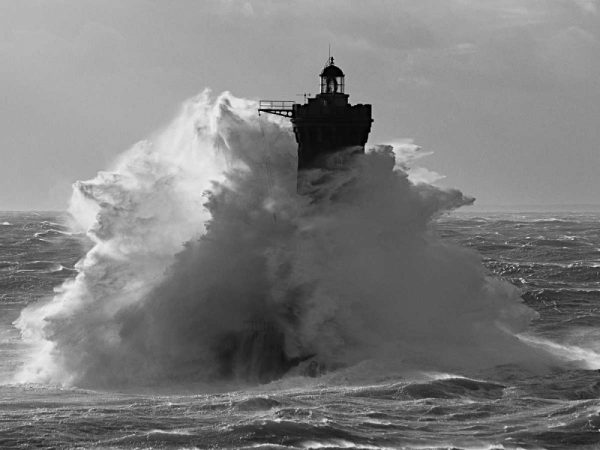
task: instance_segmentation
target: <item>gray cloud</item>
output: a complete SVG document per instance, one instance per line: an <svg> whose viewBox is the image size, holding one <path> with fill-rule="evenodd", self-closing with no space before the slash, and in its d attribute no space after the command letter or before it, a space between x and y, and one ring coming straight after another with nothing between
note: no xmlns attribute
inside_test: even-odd
<svg viewBox="0 0 600 450"><path fill-rule="evenodd" d="M597 0L483 0L313 1L179 1L175 2L94 0L10 1L0 2L0 82L3 102L0 108L1 208L61 208L60 191L67 199L70 182L92 176L120 152L170 119L179 102L208 86L217 91L228 89L243 97L291 97L313 89L330 42L337 60L347 73L351 100L374 103L375 119L373 142L410 137L436 153L429 159L433 170L448 175L444 182L459 186L486 202L596 201L592 192L600 192L600 182L596 180L598 138L592 118L598 116L597 102L600 98L600 19ZM565 187L554 187L556 164L561 164ZM563 150L576 135L578 146L566 159ZM560 120L561 126L551 130L546 125ZM516 107L522 120L514 121ZM514 169L516 159L523 168Z"/></svg>

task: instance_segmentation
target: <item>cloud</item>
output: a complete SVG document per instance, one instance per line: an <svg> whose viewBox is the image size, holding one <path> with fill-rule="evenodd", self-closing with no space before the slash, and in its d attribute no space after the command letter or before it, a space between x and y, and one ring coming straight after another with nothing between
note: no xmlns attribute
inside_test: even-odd
<svg viewBox="0 0 600 450"><path fill-rule="evenodd" d="M586 13L588 13L597 14L598 10L598 4L599 4L598 0L573 0L573 4L574 2L580 9Z"/></svg>
<svg viewBox="0 0 600 450"><path fill-rule="evenodd" d="M542 49L542 55L545 64L557 79L566 83L576 83L589 82L596 83L600 78L600 43L591 33L578 27L569 27L558 32L546 41Z"/></svg>
<svg viewBox="0 0 600 450"><path fill-rule="evenodd" d="M310 89L331 44L335 59L348 74L347 85L353 101L368 101L377 106L375 134L384 139L397 135L395 113L409 107L421 122L435 116L456 117L457 104L469 99L547 96L566 90L577 90L584 99L597 90L600 79L600 17L596 0L375 0L368 2L348 0L285 2L279 0L150 2L136 0L95 2L30 0L26 2L0 2L0 57L5 63L0 77L6 96L0 143L16 159L32 148L47 149L34 159L40 168L31 168L28 161L19 161L27 176L14 177L15 169L0 169L0 178L6 179L4 199L21 198L26 191L33 200L42 197L22 180L55 176L42 169L62 151L66 176L74 179L97 168L98 160L83 155L82 144L94 143L88 154L112 154L153 128L182 99L207 86L252 97L261 95L290 96ZM33 115L40 126L30 127ZM421 127L415 120L412 129Z"/></svg>
<svg viewBox="0 0 600 450"><path fill-rule="evenodd" d="M404 48L397 49L402 61L397 78L400 83L429 88L434 85L472 89L489 89L493 86L502 89L533 90L554 89L560 85L578 83L600 77L600 53L598 44L600 23L597 16L589 14L595 10L596 2L565 2L561 0L535 0L526 3L509 0L475 2L466 0L452 0L447 3L453 6L455 14L444 17L432 15L425 9L412 8L411 13L419 17L420 23L432 33L431 41L434 45L413 49L407 53Z"/></svg>

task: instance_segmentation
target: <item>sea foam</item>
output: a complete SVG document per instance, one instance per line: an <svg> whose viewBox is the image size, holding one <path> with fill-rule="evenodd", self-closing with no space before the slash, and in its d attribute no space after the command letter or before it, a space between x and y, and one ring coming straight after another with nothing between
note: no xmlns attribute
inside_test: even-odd
<svg viewBox="0 0 600 450"><path fill-rule="evenodd" d="M509 283L489 277L476 253L439 240L431 223L442 213L473 201L456 190L444 190L409 175L413 144L375 146L340 168L307 170L296 179L296 146L289 125L279 118L257 117L255 102L239 99L225 92L213 100L208 91L186 102L177 118L161 132L124 153L112 167L91 180L75 184L70 209L77 227L86 231L94 246L77 265L78 275L64 284L52 299L26 308L16 323L32 349L17 378L21 381L40 381L95 386L212 380L219 376L217 356L225 338L248 327L255 320L274 324L285 336L285 354L291 358L312 354L323 368L347 367L369 359L439 370L486 367L504 363L531 361L536 351L514 336L526 329L535 312L523 305L519 291Z"/></svg>

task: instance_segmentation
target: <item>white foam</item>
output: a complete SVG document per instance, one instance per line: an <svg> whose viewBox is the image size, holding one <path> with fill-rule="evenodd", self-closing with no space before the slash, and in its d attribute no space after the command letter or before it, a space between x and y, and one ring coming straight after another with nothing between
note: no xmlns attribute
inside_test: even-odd
<svg viewBox="0 0 600 450"><path fill-rule="evenodd" d="M586 369L600 369L600 352L594 351L594 350L576 345L565 344L556 342L546 339L525 334L522 334L517 337L523 341L529 344L540 348L556 355L562 359L568 361L579 363Z"/></svg>
<svg viewBox="0 0 600 450"><path fill-rule="evenodd" d="M304 172L302 182L311 194L296 194L296 145L288 125L256 116L256 104L225 93L214 100L206 93L185 103L179 116L151 141L141 142L123 154L111 169L75 186L70 211L95 244L78 266L79 274L60 288L52 301L25 309L16 324L35 349L19 379L106 385L186 376L196 380L215 375L214 349L226 333L242 329L249 318L267 318L285 331L288 355L315 354L328 364L351 364L370 358L406 361L441 371L534 359L530 348L514 338L513 333L524 331L535 313L523 304L518 290L506 282L488 277L478 254L441 241L430 231L430 222L441 213L472 201L457 190L446 190L424 183L413 184L391 146L376 146L342 171L315 170Z"/></svg>

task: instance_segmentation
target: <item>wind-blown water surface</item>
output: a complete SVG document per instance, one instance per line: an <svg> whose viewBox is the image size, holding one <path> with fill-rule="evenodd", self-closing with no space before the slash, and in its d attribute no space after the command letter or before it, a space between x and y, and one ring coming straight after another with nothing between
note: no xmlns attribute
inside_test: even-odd
<svg viewBox="0 0 600 450"><path fill-rule="evenodd" d="M597 354L593 345L600 242L595 217L502 217L439 216L473 201L459 192L416 182L410 176L411 147L375 146L341 168L315 169L296 178L295 144L286 123L255 116L255 104L224 94L214 100L206 93L184 104L181 114L162 132L124 153L110 170L75 186L69 216L18 214L2 215L4 259L0 268L4 290L4 384L0 391L5 424L0 429L5 445L136 447L248 447L259 444L297 448L464 447L498 445L534 448L598 443L597 373ZM223 363L232 336L242 336L256 323L267 323L281 334L286 361L308 358L278 380L264 385L254 369L264 364L266 345L249 345Z"/></svg>

